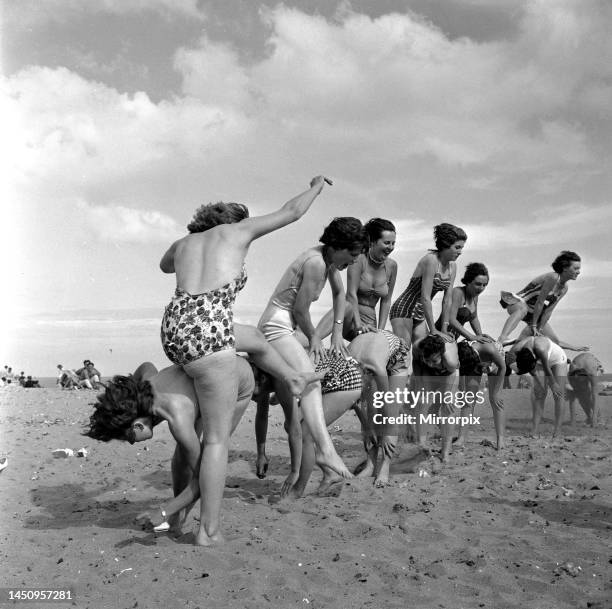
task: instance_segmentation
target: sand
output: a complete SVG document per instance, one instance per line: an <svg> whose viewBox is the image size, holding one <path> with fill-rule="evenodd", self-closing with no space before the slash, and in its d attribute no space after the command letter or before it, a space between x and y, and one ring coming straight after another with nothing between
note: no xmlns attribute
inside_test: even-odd
<svg viewBox="0 0 612 609"><path fill-rule="evenodd" d="M233 439L224 503L224 530L229 543L214 550L192 546L196 511L191 512L182 538L156 537L133 522L135 515L171 495L169 461L174 443L164 423L151 441L133 446L123 442L98 443L80 435L95 392L42 389L1 388L0 393L0 457L8 456L8 466L0 474L0 490L3 510L0 543L2 572L0 586L15 588L71 588L74 601L50 606L87 608L176 607L227 608L382 608L607 609L612 607L612 483L610 421L612 397L600 397L603 423L596 429L585 428L582 411L575 426L563 426L564 437L551 441L552 402L548 399L542 438L528 440L529 393L521 390L504 391L510 445L501 455L480 442L494 439L490 409L481 406L482 424L474 428L464 449L453 453L450 464L443 467L434 459L421 463L429 477L404 472L415 447L406 444L389 488L375 489L369 480L355 480L340 486L333 497L314 496L320 474L315 473L304 499L294 502L278 502L278 489L290 469L279 407L271 409L268 450L271 461L267 479L259 481L254 474L254 403L249 408ZM333 440L350 467L361 461L361 442L356 418L349 412L332 429ZM51 451L63 447L88 449L87 458L53 459ZM48 606L29 602L25 607Z"/></svg>

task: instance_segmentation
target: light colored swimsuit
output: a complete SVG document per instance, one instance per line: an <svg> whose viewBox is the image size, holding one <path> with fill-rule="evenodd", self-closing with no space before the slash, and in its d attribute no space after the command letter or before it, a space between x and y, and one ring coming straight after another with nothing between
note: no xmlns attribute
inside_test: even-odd
<svg viewBox="0 0 612 609"><path fill-rule="evenodd" d="M235 348L235 339L233 327L233 306L237 294L244 286L247 280L246 269L243 265L240 275L222 287L200 294L193 295L177 287L174 296L166 308L163 316L161 330L161 339L164 352L173 363L180 366L197 360L204 356L224 350Z"/></svg>
<svg viewBox="0 0 612 609"><path fill-rule="evenodd" d="M361 265L361 273L359 283L357 290L357 300L359 313L362 323L377 327L377 321L375 307L377 303L389 293L389 284L391 276L386 259L383 263L383 267L385 271L385 280L379 283L373 283L366 271L368 265L366 255L362 255L357 263ZM351 321L343 327L343 337L350 342L359 334L355 326L353 317L351 317Z"/></svg>
<svg viewBox="0 0 612 609"><path fill-rule="evenodd" d="M303 280L304 268L306 262L314 258L320 258L323 262L322 246L317 246L302 253L289 267L284 273L258 323L258 327L263 333L269 342L285 336L293 335L297 324L293 312L297 296ZM325 284L328 274L327 266L325 266L325 272L316 288L313 301L317 300Z"/></svg>

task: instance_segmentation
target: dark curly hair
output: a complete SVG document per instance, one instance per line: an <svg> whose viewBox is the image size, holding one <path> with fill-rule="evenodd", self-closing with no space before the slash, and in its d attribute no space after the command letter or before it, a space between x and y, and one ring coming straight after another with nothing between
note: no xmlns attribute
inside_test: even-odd
<svg viewBox="0 0 612 609"><path fill-rule="evenodd" d="M463 278L462 277L461 282L465 285L470 283L478 276L483 275L489 277L489 273L487 268L483 263L473 262L475 263L470 263L466 266Z"/></svg>
<svg viewBox="0 0 612 609"><path fill-rule="evenodd" d="M360 248L365 251L368 241L364 227L359 219L352 217L336 217L332 221L325 229L319 241L325 245L330 246L337 250L346 249L350 250Z"/></svg>
<svg viewBox="0 0 612 609"><path fill-rule="evenodd" d="M244 219L249 217L249 210L245 205L238 203L231 202L227 203L221 202L200 206L196 211L191 222L187 226L189 233L196 233L203 232L218 225L236 223Z"/></svg>
<svg viewBox="0 0 612 609"><path fill-rule="evenodd" d="M378 218L372 218L365 224L364 228L367 234L370 243L374 242L381 238L383 231L387 231L396 232L396 229L392 222L386 219Z"/></svg>
<svg viewBox="0 0 612 609"><path fill-rule="evenodd" d="M476 350L466 341L462 341L457 344L458 354L460 365L459 370L460 376L478 376L482 374L483 370L483 366L481 362L480 356Z"/></svg>
<svg viewBox="0 0 612 609"><path fill-rule="evenodd" d="M564 269L571 265L572 262L582 262L580 257L577 253L568 250L564 250L556 257L552 264L552 267L555 272L560 274Z"/></svg>
<svg viewBox="0 0 612 609"><path fill-rule="evenodd" d="M419 345L420 352L423 359L427 359L434 355L438 354L443 355L445 351L445 342L443 338L438 335L429 335L422 339Z"/></svg>
<svg viewBox="0 0 612 609"><path fill-rule="evenodd" d="M516 357L516 362L518 373L519 375L529 373L533 371L537 363L537 359L534 353L528 348L524 347L517 352Z"/></svg>
<svg viewBox="0 0 612 609"><path fill-rule="evenodd" d="M463 241L467 240L467 235L463 229L448 223L442 223L434 227L434 231L435 249L439 252L452 246L457 241Z"/></svg>
<svg viewBox="0 0 612 609"><path fill-rule="evenodd" d="M97 402L93 404L95 411L90 417L90 426L85 435L106 442L112 439L125 439L125 434L135 419L144 416L150 416L151 408L154 401L154 393L150 381L138 381L131 375L129 376L115 376L104 392L97 397Z"/></svg>

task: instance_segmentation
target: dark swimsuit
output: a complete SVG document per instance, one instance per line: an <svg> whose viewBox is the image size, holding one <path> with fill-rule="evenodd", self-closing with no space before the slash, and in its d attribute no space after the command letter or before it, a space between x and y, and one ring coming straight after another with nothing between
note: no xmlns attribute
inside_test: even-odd
<svg viewBox="0 0 612 609"><path fill-rule="evenodd" d="M416 324L425 320L421 299L422 276L417 277L412 277L408 286L393 304L390 311L390 319L401 318L412 318ZM434 275L431 296L432 298L437 292L447 290L450 286L450 274L444 278L440 272L440 264L438 260L438 267Z"/></svg>

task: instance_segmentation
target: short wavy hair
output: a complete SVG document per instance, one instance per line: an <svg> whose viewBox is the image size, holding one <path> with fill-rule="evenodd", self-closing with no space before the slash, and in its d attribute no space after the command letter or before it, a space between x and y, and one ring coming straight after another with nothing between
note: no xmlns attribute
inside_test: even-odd
<svg viewBox="0 0 612 609"><path fill-rule="evenodd" d="M483 275L489 277L489 273L487 267L482 263L474 262L467 265L465 269L464 275L461 280L464 285L468 285L470 283L478 276Z"/></svg>
<svg viewBox="0 0 612 609"><path fill-rule="evenodd" d="M374 242L381 238L383 232L386 231L396 232L396 229L393 223L386 219L380 218L372 218L365 224L364 228L367 234L370 243Z"/></svg>
<svg viewBox="0 0 612 609"><path fill-rule="evenodd" d="M419 345L422 359L427 359L434 355L438 354L443 355L445 351L445 342L443 338L435 334L433 335L429 335L422 339Z"/></svg>
<svg viewBox="0 0 612 609"><path fill-rule="evenodd" d="M367 247L368 243L367 235L364 227L359 219L352 217L336 217L332 221L325 229L319 241L325 245L330 246L337 250L346 249L350 250L360 248L364 251Z"/></svg>
<svg viewBox="0 0 612 609"><path fill-rule="evenodd" d="M249 209L244 205L239 203L229 202L218 202L200 206L196 211L191 222L187 226L189 233L196 233L203 232L221 224L228 224L240 222L242 220L249 217Z"/></svg>
<svg viewBox="0 0 612 609"><path fill-rule="evenodd" d="M460 376L477 376L481 375L483 371L483 367L480 356L476 350L466 341L462 341L457 344L459 363L460 363L459 370Z"/></svg>
<svg viewBox="0 0 612 609"><path fill-rule="evenodd" d="M447 223L442 223L434 227L434 233L435 249L439 252L452 246L457 241L463 241L467 240L467 235L463 229L454 225Z"/></svg>
<svg viewBox="0 0 612 609"><path fill-rule="evenodd" d="M126 439L125 435L134 420L139 417L150 416L154 398L153 388L149 381L138 381L130 374L129 376L116 376L108 384L104 393L98 395L97 400L93 405L95 409L90 418L90 425L85 434L92 438L106 442L112 439Z"/></svg>
<svg viewBox="0 0 612 609"><path fill-rule="evenodd" d="M568 250L564 250L556 257L551 266L555 272L559 274L573 262L582 262L580 257L577 253Z"/></svg>
<svg viewBox="0 0 612 609"><path fill-rule="evenodd" d="M524 347L517 352L516 357L516 362L517 370L519 375L530 373L535 369L537 363L537 359L534 353L528 348Z"/></svg>

